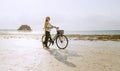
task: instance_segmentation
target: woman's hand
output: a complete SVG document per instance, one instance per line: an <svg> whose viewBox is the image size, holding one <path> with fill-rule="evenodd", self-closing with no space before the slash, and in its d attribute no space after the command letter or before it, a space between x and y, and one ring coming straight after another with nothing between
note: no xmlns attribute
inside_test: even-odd
<svg viewBox="0 0 120 71"><path fill-rule="evenodd" d="M59 27L54 27L57 29L59 29Z"/></svg>

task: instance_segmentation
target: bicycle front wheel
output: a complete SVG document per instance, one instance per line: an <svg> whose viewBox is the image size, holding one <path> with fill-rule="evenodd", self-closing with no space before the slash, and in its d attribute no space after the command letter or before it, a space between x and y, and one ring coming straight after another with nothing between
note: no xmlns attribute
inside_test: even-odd
<svg viewBox="0 0 120 71"><path fill-rule="evenodd" d="M65 35L61 35L57 37L56 40L56 44L59 49L65 49L68 45L68 39Z"/></svg>

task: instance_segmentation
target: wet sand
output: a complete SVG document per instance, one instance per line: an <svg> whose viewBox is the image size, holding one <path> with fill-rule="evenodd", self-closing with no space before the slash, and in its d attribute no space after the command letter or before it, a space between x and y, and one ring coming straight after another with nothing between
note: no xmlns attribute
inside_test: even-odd
<svg viewBox="0 0 120 71"><path fill-rule="evenodd" d="M23 35L23 37L17 35L11 36L4 35L0 36L0 71L120 71L120 41L109 41L111 40L105 41L100 41L78 40L69 40L69 45L65 50L61 50L56 47L56 45L51 46L50 49L48 49L42 48L41 39L40 41L41 36L37 37L33 36L27 36Z"/></svg>
<svg viewBox="0 0 120 71"><path fill-rule="evenodd" d="M90 41L95 40L108 41L108 40L113 41L120 41L120 34L103 34L105 35L99 34L87 34L89 35L85 34L69 34L65 36L69 37L70 39L79 40L92 40Z"/></svg>

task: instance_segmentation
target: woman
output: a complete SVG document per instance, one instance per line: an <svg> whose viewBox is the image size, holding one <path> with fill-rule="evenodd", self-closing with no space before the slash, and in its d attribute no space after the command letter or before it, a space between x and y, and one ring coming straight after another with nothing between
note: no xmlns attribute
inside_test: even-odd
<svg viewBox="0 0 120 71"><path fill-rule="evenodd" d="M46 17L44 26L45 36L45 40L43 44L43 47L49 48L47 45L49 37L51 41L52 39L51 38L51 34L50 33L51 29L56 28L58 28L50 24L50 17Z"/></svg>

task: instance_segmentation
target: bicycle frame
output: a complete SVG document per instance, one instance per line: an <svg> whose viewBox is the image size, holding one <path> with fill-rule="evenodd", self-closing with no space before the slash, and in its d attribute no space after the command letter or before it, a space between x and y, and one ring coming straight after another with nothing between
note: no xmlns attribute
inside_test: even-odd
<svg viewBox="0 0 120 71"><path fill-rule="evenodd" d="M62 36L62 34L59 34L57 32L53 38L51 36L52 41L55 41L58 36ZM58 29L55 30L58 31Z"/></svg>
<svg viewBox="0 0 120 71"><path fill-rule="evenodd" d="M55 34L52 39L52 37L51 36L52 41L55 41L58 36L61 36L59 34Z"/></svg>
<svg viewBox="0 0 120 71"><path fill-rule="evenodd" d="M54 44L55 41L57 46L57 47L61 49L65 49L68 45L68 39L64 34L64 30L60 30L56 29L57 33L49 37L47 46L49 47L51 44L51 42L53 46ZM43 40L45 36L44 34L42 37L42 45L44 41L45 40ZM61 46L62 43L64 45ZM66 42L64 42L64 41L65 41ZM60 46L59 44L60 43ZM65 43L65 46L64 44Z"/></svg>

